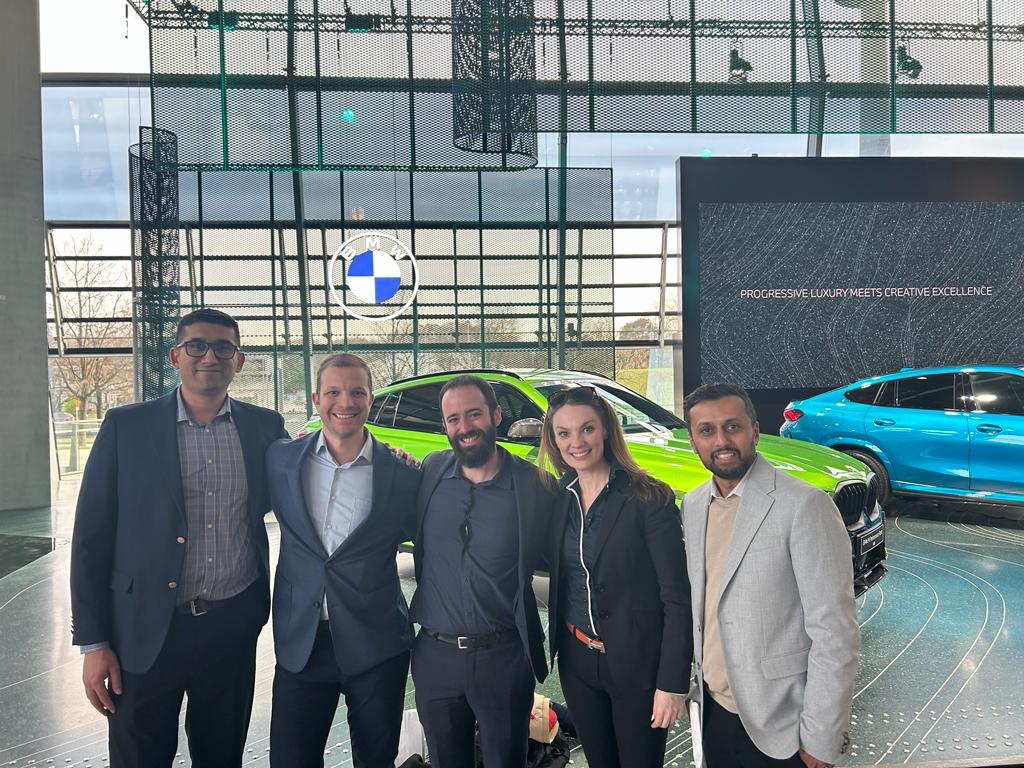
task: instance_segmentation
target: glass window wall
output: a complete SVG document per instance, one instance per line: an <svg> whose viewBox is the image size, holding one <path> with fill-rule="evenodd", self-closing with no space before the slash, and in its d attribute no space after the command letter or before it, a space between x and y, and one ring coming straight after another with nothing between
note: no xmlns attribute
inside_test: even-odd
<svg viewBox="0 0 1024 768"><path fill-rule="evenodd" d="M40 63L42 72L81 73L142 73L145 78L149 70L149 43L148 30L142 19L124 3L93 0L74 2L70 0L39 0L40 34Z"/></svg>
<svg viewBox="0 0 1024 768"><path fill-rule="evenodd" d="M148 87L43 87L42 92L42 132L45 217L49 220L78 221L124 221L129 218L128 179L128 146L138 141L138 127L150 123L150 100Z"/></svg>

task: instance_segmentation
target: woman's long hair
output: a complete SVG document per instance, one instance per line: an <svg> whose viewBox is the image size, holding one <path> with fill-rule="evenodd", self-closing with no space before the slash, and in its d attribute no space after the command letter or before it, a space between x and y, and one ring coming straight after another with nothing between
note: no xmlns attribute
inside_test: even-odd
<svg viewBox="0 0 1024 768"><path fill-rule="evenodd" d="M625 471L631 480L625 494L647 503L666 504L674 501L674 493L668 485L652 476L639 466L628 449L619 420L612 406L591 387L578 387L565 391L565 399L549 405L544 421L538 457L538 468L544 475L553 472L561 476L572 468L562 458L555 439L553 421L554 415L565 405L584 405L592 408L599 417L607 433L605 444L605 458L613 458Z"/></svg>

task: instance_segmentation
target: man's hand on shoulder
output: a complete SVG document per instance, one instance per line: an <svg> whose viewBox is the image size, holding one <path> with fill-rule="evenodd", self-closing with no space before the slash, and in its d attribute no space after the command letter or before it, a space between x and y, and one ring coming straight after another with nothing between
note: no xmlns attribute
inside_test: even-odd
<svg viewBox="0 0 1024 768"><path fill-rule="evenodd" d="M122 695L121 671L116 653L110 648L105 648L85 654L83 665L83 682L86 694L90 702L97 711L105 715L112 714L117 710L110 695L111 691L118 695ZM107 683L109 679L109 690Z"/></svg>
<svg viewBox="0 0 1024 768"><path fill-rule="evenodd" d="M396 459L415 469L420 469L422 465L420 461L400 448L388 445L387 446Z"/></svg>
<svg viewBox="0 0 1024 768"><path fill-rule="evenodd" d="M833 764L817 759L801 747L799 751L799 756L801 760L807 768L833 768Z"/></svg>

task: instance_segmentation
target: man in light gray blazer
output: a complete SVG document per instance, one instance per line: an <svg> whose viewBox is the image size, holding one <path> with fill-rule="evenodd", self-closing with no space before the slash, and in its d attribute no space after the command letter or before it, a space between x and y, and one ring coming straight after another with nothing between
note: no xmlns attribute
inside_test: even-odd
<svg viewBox="0 0 1024 768"><path fill-rule="evenodd" d="M685 496L683 515L687 560L693 595L696 675L691 697L701 704L704 757L707 768L754 768L789 765L799 768L826 768L838 762L846 750L859 643L849 538L837 509L826 493L771 466L756 450L759 430L753 405L742 387L715 383L693 391L683 405L693 447L714 477Z"/></svg>

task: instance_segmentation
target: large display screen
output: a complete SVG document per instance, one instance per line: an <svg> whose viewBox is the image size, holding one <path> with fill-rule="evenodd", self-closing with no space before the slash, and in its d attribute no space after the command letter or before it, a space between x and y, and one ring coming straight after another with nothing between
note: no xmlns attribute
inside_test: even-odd
<svg viewBox="0 0 1024 768"><path fill-rule="evenodd" d="M733 161L710 181L707 172L714 164L693 163L705 183L684 185L681 194L686 282L684 301L685 388L712 381L731 381L756 390L824 389L900 368L965 363L1024 363L1024 202L973 197L1016 197L1020 182L1003 185L1001 172L985 180L992 161L978 161L980 168L968 169L964 162L933 159L895 160L867 161L868 179L855 160ZM1016 160L1008 168L1018 175L1024 170Z"/></svg>

